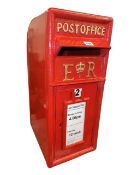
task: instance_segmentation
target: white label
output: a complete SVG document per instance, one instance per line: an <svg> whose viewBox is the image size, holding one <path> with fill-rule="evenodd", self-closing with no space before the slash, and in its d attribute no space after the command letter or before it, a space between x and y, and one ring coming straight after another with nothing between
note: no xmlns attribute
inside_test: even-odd
<svg viewBox="0 0 131 175"><path fill-rule="evenodd" d="M94 46L94 44L92 42L84 41L84 44L87 46Z"/></svg>
<svg viewBox="0 0 131 175"><path fill-rule="evenodd" d="M85 113L86 102L81 102L79 103L71 104L67 106L67 118L66 135L66 146L70 145L71 144L75 144L73 143L79 142L83 140L84 130Z"/></svg>

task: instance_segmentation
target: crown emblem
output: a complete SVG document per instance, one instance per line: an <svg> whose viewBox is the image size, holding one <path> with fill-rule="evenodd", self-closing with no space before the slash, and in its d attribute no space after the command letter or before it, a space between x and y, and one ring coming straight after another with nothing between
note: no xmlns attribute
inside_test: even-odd
<svg viewBox="0 0 131 175"><path fill-rule="evenodd" d="M82 72L84 72L85 68L85 64L81 62L80 63L76 65L76 73L80 74L79 75L80 78Z"/></svg>

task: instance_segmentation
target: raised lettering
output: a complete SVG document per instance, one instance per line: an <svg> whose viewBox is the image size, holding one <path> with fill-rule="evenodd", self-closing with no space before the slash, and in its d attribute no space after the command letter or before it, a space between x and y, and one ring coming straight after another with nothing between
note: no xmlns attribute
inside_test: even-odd
<svg viewBox="0 0 131 175"><path fill-rule="evenodd" d="M70 28L69 31L70 33L74 33L74 24L70 24Z"/></svg>
<svg viewBox="0 0 131 175"><path fill-rule="evenodd" d="M63 26L63 28L64 32L68 32L69 27L68 23L64 23Z"/></svg>
<svg viewBox="0 0 131 175"><path fill-rule="evenodd" d="M62 23L57 23L57 32L61 31L59 30L62 29Z"/></svg>
<svg viewBox="0 0 131 175"><path fill-rule="evenodd" d="M91 34L95 33L95 29L96 31L95 27L96 26L91 26Z"/></svg>
<svg viewBox="0 0 131 175"><path fill-rule="evenodd" d="M105 27L103 27L101 33L102 36L106 35L105 34Z"/></svg>
<svg viewBox="0 0 131 175"><path fill-rule="evenodd" d="M71 71L69 71L69 67L73 67L75 65L71 64L65 64L63 65L65 68L65 76L63 81L64 81L74 80L74 77L70 78L68 78L68 75L71 74Z"/></svg>
<svg viewBox="0 0 131 175"><path fill-rule="evenodd" d="M101 27L98 27L97 30L97 34L100 35L101 35Z"/></svg>
<svg viewBox="0 0 131 175"><path fill-rule="evenodd" d="M78 32L78 28L80 25L79 24L75 24L76 30L75 31L76 35Z"/></svg>
<svg viewBox="0 0 131 175"><path fill-rule="evenodd" d="M61 31L68 33L66 32L71 33L86 35L97 35L104 36L106 31L106 28L98 25L99 26L95 25L91 25L79 24L71 23L71 24L67 22L63 23L59 22L57 24L57 32L63 32Z"/></svg>
<svg viewBox="0 0 131 175"><path fill-rule="evenodd" d="M92 74L93 77L96 77L95 72L94 74L95 64L94 62L88 62L89 67L88 68L88 72L87 77L90 78Z"/></svg>
<svg viewBox="0 0 131 175"><path fill-rule="evenodd" d="M84 25L83 25L80 27L80 31L83 35L86 31L86 26Z"/></svg>
<svg viewBox="0 0 131 175"><path fill-rule="evenodd" d="M87 36L90 31L91 29L91 26L87 26L86 32Z"/></svg>

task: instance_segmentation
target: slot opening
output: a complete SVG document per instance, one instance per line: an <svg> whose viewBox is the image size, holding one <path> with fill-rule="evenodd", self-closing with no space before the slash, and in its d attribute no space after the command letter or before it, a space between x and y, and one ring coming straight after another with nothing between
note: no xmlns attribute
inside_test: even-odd
<svg viewBox="0 0 131 175"><path fill-rule="evenodd" d="M78 47L62 47L58 53L58 56L100 56L103 52L104 51L108 50L109 49L97 48L92 48Z"/></svg>

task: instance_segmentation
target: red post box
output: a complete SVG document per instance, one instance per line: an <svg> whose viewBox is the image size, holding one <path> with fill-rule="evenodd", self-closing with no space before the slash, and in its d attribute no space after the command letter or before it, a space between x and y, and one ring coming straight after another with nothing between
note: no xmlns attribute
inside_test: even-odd
<svg viewBox="0 0 131 175"><path fill-rule="evenodd" d="M109 17L88 14L52 8L41 15L33 19L29 26L27 43L28 47L28 64L29 86L30 108L31 125L43 153L47 162L48 167L54 166L96 149L98 131L102 98L106 74L106 71L111 38L113 20Z"/></svg>

